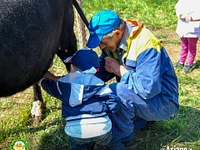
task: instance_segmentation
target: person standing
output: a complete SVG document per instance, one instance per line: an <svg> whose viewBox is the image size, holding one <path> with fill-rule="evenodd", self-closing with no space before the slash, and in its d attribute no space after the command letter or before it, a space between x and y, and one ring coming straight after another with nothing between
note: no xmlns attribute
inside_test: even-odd
<svg viewBox="0 0 200 150"><path fill-rule="evenodd" d="M192 71L193 64L196 56L197 49L197 45L198 39L200 36L200 16L199 1L197 0L179 0L175 6L176 12L176 14L178 18L177 28L176 31L177 33L180 37L181 47L180 56L178 62L174 64L174 67L183 69L184 72L187 73ZM186 61L187 58L187 63Z"/></svg>

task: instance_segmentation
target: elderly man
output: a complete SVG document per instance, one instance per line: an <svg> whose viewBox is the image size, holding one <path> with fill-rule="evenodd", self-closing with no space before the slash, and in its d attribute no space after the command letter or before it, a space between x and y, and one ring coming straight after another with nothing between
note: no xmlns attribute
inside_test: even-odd
<svg viewBox="0 0 200 150"><path fill-rule="evenodd" d="M111 115L110 117L113 123L113 128L114 132L113 139L119 138L123 142L131 140L134 134L134 125L142 127L145 125L146 121L155 121L167 119L177 112L179 108L178 97L178 81L171 61L165 49L152 33L140 23L134 20L129 20L125 21L119 17L117 13L111 10L102 10L93 16L90 21L89 26L90 36L88 40L87 47L92 48L99 46L103 53L102 54L99 59L100 65L100 70L95 74L105 82L115 77L117 78L117 82L110 85L111 89L120 97L122 103L121 110L115 114ZM114 139L112 144L116 143Z"/></svg>

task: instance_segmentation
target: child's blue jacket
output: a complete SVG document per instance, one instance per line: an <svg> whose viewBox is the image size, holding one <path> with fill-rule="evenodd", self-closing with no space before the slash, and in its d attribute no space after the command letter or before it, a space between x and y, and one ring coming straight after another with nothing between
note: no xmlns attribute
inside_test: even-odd
<svg viewBox="0 0 200 150"><path fill-rule="evenodd" d="M41 81L41 85L46 92L62 101L62 116L63 118L80 115L81 114L99 114L104 112L113 113L118 110L120 106L119 103L120 102L118 97L114 95L108 86L104 84L104 82L100 79L96 77L92 74L76 72L75 74L70 73L56 81L55 81L48 79L44 79Z"/></svg>
<svg viewBox="0 0 200 150"><path fill-rule="evenodd" d="M88 138L100 136L107 133L111 130L112 126L111 120L108 115L109 113L113 113L118 111L120 107L120 101L118 97L114 95L110 88L100 79L94 76L94 72L95 68L82 72L70 73L56 81L51 80L49 79L45 79L41 80L41 85L46 92L62 101L62 117L66 119L67 122L65 127L65 131L69 136L79 138Z"/></svg>

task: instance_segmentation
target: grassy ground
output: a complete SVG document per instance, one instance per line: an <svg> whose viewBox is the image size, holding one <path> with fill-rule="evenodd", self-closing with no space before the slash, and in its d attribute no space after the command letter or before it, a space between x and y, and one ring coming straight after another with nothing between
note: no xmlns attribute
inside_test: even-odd
<svg viewBox="0 0 200 150"><path fill-rule="evenodd" d="M29 117L32 104L33 93L31 87L25 91L6 98L0 98L0 150L8 150L12 141L18 139L24 139L28 141L30 150L61 150L69 148L69 143L63 129L65 125L65 121L61 117L61 109L59 101L43 92L43 97L47 106L44 117L39 126L33 126ZM200 78L200 55L198 52L195 62L194 69L191 73L185 74L180 70L176 70L179 82L179 95L180 93L179 101L181 105L178 113L171 118L166 120L157 122L151 127L141 132L136 132L135 138L137 147L134 149L141 150L164 150L170 149L199 150L200 148ZM147 27L150 28L161 41L167 50L173 62L178 60L180 49L179 37L175 34L176 20L174 6L177 0L170 0L166 1L156 0L120 0L116 1L98 0L84 0L83 5L87 18L89 18L100 9L113 9L119 13L123 18L134 18L144 22ZM51 69L51 71L58 75L65 74L64 67L58 58L55 56L54 63ZM198 44L198 50L200 50L200 44Z"/></svg>

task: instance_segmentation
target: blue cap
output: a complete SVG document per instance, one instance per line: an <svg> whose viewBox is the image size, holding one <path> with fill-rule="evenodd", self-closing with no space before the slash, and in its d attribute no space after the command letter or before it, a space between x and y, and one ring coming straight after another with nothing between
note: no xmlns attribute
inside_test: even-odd
<svg viewBox="0 0 200 150"><path fill-rule="evenodd" d="M93 48L97 47L100 43L102 39L103 36L109 33L115 29L120 23L120 18L117 13L111 10L104 10L100 11L91 18L88 28L89 28L90 36L87 43L87 47L92 48Z"/></svg>
<svg viewBox="0 0 200 150"><path fill-rule="evenodd" d="M97 53L91 49L83 48L79 50L72 56L68 57L63 61L66 63L71 63L79 69L83 71L90 69L91 67L98 68L99 68L99 61Z"/></svg>

